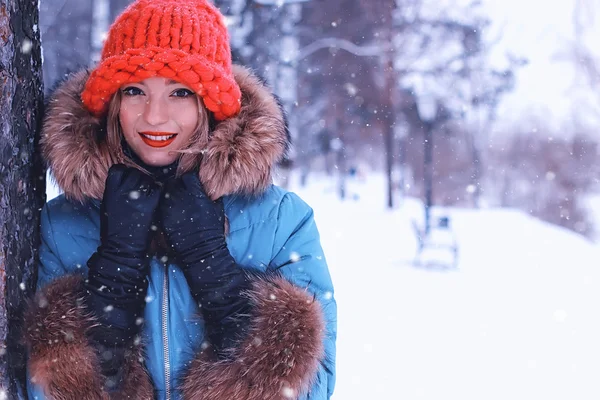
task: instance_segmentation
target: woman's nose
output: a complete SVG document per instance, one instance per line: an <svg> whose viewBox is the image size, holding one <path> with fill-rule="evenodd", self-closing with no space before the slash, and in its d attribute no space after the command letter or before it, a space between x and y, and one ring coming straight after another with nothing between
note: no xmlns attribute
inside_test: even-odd
<svg viewBox="0 0 600 400"><path fill-rule="evenodd" d="M165 123L169 120L169 114L168 105L163 101L159 98L149 98L146 103L144 117L147 123L154 126L159 125Z"/></svg>

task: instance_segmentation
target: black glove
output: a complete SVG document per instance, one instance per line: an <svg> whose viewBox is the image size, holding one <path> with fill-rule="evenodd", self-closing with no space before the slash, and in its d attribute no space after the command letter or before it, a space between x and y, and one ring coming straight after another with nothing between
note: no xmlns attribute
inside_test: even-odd
<svg viewBox="0 0 600 400"><path fill-rule="evenodd" d="M241 292L249 288L249 283L246 273L238 266L227 248L224 230L225 216L222 200L212 201L204 191L197 172L188 172L180 178L167 181L159 209L161 222L168 241L180 263L194 299L199 303L205 322L208 339L220 358L228 356L223 350L230 349L247 327L250 304L248 298L240 296Z"/></svg>
<svg viewBox="0 0 600 400"><path fill-rule="evenodd" d="M100 224L100 233L101 245L88 261L88 279L84 282L87 292L86 305L99 320L100 325L92 330L91 338L99 352L103 374L109 378L109 382L117 381L126 348L132 344L134 335L139 331L139 325L136 321L143 313L148 282L146 278L149 267L148 248L153 235L152 225L160 198L160 188L151 177L134 168L130 168L123 165L115 165L110 168L101 205Z"/></svg>

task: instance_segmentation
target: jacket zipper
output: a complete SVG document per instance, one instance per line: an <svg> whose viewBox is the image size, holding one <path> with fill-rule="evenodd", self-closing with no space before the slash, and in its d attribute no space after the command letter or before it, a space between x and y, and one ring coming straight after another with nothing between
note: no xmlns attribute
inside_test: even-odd
<svg viewBox="0 0 600 400"><path fill-rule="evenodd" d="M163 342L164 358L165 362L164 366L165 380L165 386L166 400L171 400L170 379L170 360L169 353L168 330L167 328L168 324L168 316L169 300L168 293L169 289L168 266L164 264L164 280L163 291L162 314L162 328Z"/></svg>

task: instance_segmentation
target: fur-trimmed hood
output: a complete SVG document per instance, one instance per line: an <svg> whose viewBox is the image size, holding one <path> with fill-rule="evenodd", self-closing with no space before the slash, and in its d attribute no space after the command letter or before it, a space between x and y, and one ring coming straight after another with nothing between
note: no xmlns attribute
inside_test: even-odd
<svg viewBox="0 0 600 400"><path fill-rule="evenodd" d="M200 178L207 192L213 199L232 194L254 195L262 193L271 182L273 166L284 157L290 142L283 112L275 97L257 77L241 66L234 66L233 70L236 80L242 91L241 110L238 115L218 123L200 145L203 151L196 156L195 164L200 167ZM52 94L48 103L43 127L41 143L42 153L58 185L69 199L82 202L89 198L101 199L108 170L116 161L115 155L110 153L105 138L105 121L94 116L82 105L81 94L90 73L85 70L70 75Z"/></svg>

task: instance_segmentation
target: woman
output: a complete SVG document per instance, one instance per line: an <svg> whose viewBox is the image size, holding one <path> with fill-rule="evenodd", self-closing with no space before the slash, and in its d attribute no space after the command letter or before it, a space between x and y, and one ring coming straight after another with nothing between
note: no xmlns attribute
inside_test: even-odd
<svg viewBox="0 0 600 400"><path fill-rule="evenodd" d="M218 10L205 0L138 0L120 15L110 29L97 69L72 75L59 87L48 104L42 139L42 151L63 194L47 203L42 212L42 239L37 292L26 313L25 338L28 351L29 398L82 399L326 399L332 395L335 377L336 308L331 282L311 210L300 198L271 184L271 168L283 156L288 144L284 117L273 96L249 71L232 65L227 33Z"/></svg>

